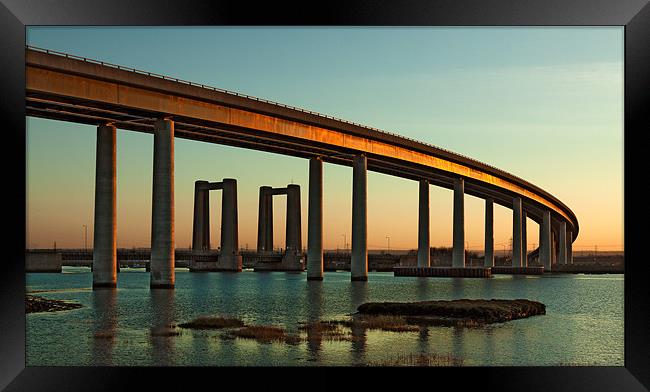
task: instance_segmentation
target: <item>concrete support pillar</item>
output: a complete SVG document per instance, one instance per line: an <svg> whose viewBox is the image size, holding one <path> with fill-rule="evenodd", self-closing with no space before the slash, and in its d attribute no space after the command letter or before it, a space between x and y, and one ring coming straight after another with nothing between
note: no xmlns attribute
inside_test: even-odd
<svg viewBox="0 0 650 392"><path fill-rule="evenodd" d="M485 200L485 243L484 247L485 251L484 260L484 267L490 267L494 266L494 240L493 217L493 199L489 198Z"/></svg>
<svg viewBox="0 0 650 392"><path fill-rule="evenodd" d="M559 237L559 245L558 243L559 250L559 255L558 264L567 265L567 252L566 229L566 221L560 222Z"/></svg>
<svg viewBox="0 0 650 392"><path fill-rule="evenodd" d="M454 180L454 191L453 214L453 241L452 264L453 267L465 267L465 247L464 224L464 181L461 177Z"/></svg>
<svg viewBox="0 0 650 392"><path fill-rule="evenodd" d="M367 281L367 275L368 260L367 251L367 158L363 155L356 155L353 160L353 179L352 216L352 244L351 267L351 281Z"/></svg>
<svg viewBox="0 0 650 392"><path fill-rule="evenodd" d="M203 192L202 203L203 201L203 220L204 224L202 232L203 236L203 249L207 250L211 249L210 240L210 221L211 223L210 214L210 193L208 189L205 189Z"/></svg>
<svg viewBox="0 0 650 392"><path fill-rule="evenodd" d="M195 181L194 200L193 225L192 248L195 251L203 251L208 247L205 241L205 232L209 227L209 218L207 221L205 217L209 217L205 210L209 204L205 202L208 195L207 187L208 181L197 180L199 181Z"/></svg>
<svg viewBox="0 0 650 392"><path fill-rule="evenodd" d="M324 267L323 254L323 164L320 157L310 158L309 165L308 229L307 280L322 280Z"/></svg>
<svg viewBox="0 0 650 392"><path fill-rule="evenodd" d="M150 288L174 288L174 272L175 251L174 234L174 124L172 120L166 119L159 119L155 122L154 131L153 176L152 199L151 255L150 270Z"/></svg>
<svg viewBox="0 0 650 392"><path fill-rule="evenodd" d="M94 224L93 261L92 267L93 275L93 288L106 287L116 287L117 279L116 234L116 130L114 126L109 124L98 126L97 131L95 195Z"/></svg>
<svg viewBox="0 0 650 392"><path fill-rule="evenodd" d="M238 229L237 183L235 179L226 178L221 182L222 196L221 249L219 256L219 260L220 268L232 271L242 271L242 258L239 254Z"/></svg>
<svg viewBox="0 0 650 392"><path fill-rule="evenodd" d="M524 267L528 267L528 260L527 237L527 213L522 208L522 241L521 239L522 245L522 262Z"/></svg>
<svg viewBox="0 0 650 392"><path fill-rule="evenodd" d="M551 264L557 264L557 250L558 252L557 243L557 232L555 231L551 228Z"/></svg>
<svg viewBox="0 0 650 392"><path fill-rule="evenodd" d="M237 195L237 183L235 179L223 179L222 186L222 205L221 228L221 254L238 254L239 250L238 235L238 218Z"/></svg>
<svg viewBox="0 0 650 392"><path fill-rule="evenodd" d="M572 246L573 238L573 232L574 231L570 230L567 233L568 238L567 241L567 264L573 264Z"/></svg>
<svg viewBox="0 0 650 392"><path fill-rule="evenodd" d="M430 267L430 224L429 201L429 184L428 180L419 180L419 202L418 225L418 267Z"/></svg>
<svg viewBox="0 0 650 392"><path fill-rule="evenodd" d="M257 250L258 252L269 251L267 243L267 227L269 218L268 203L268 199L270 192L271 187L265 186L261 186L259 192L259 202L258 225L258 231Z"/></svg>
<svg viewBox="0 0 650 392"><path fill-rule="evenodd" d="M550 211L547 210L542 212L542 223L539 230L539 244L540 242L539 251L539 258L540 262L544 267L545 271L551 271L551 224Z"/></svg>
<svg viewBox="0 0 650 392"><path fill-rule="evenodd" d="M512 240L513 238L512 249L513 254L512 257L512 267L520 267L523 265L522 258L522 199L519 197L515 197L513 200L513 231Z"/></svg>
<svg viewBox="0 0 650 392"><path fill-rule="evenodd" d="M271 190L273 189L269 186L266 196L265 200L267 216L266 214L265 236L266 250L272 252L274 248L273 231L274 216L273 211L273 196Z"/></svg>
<svg viewBox="0 0 650 392"><path fill-rule="evenodd" d="M301 214L300 191L300 185L291 184L287 186L286 223L286 252L300 253L302 250L301 225Z"/></svg>

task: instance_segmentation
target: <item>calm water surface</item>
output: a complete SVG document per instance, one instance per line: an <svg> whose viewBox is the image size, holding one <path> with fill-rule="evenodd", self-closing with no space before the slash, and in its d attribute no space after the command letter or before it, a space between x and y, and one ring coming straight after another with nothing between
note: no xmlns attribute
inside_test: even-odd
<svg viewBox="0 0 650 392"><path fill-rule="evenodd" d="M118 290L91 290L92 274L88 268L65 267L62 274L27 274L27 290L43 297L81 302L83 308L63 312L27 314L27 366L107 365L138 366L161 365L196 366L241 365L273 366L280 365L352 365L384 362L401 355L433 354L448 355L461 359L466 366L606 365L623 366L623 275L546 275L542 277L520 277L497 275L490 279L394 277L392 273L369 273L369 282L350 282L349 272L326 272L324 282L306 282L306 273L259 272L227 273L191 273L184 269L176 269L176 290L149 290L149 274L142 269L123 269L118 276ZM298 322L344 318L355 311L357 306L367 301L408 301L459 298L511 299L524 298L546 303L547 314L478 328L454 327L427 327L415 332L353 331L354 341L302 342L296 345L281 343L261 343L245 339L228 340L220 338L222 331L197 331L182 329L180 336L160 337L150 335L152 328L170 323L182 323L202 315L217 314L239 317L249 324L284 326L289 332L298 333Z"/></svg>

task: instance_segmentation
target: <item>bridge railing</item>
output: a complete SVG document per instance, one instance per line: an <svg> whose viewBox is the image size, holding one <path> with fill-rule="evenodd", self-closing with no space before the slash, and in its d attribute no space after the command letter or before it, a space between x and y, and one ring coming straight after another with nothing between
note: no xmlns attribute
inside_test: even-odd
<svg viewBox="0 0 650 392"><path fill-rule="evenodd" d="M381 133L404 139L440 150L489 167L494 170L508 175L525 182L522 178L515 176L496 167L477 160L468 156L425 142L420 141L407 136L379 129L375 127L369 126L306 109L269 100L216 87L193 82L164 75L123 66L111 63L74 55L49 49L26 45L26 48L44 53L51 54L118 69L176 82L219 92L270 104L322 117L349 124Z"/></svg>

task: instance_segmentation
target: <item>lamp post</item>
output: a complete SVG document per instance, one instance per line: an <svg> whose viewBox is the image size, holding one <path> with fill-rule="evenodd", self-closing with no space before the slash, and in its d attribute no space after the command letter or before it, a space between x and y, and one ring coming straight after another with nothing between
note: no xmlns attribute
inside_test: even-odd
<svg viewBox="0 0 650 392"><path fill-rule="evenodd" d="M82 225L84 229L84 250L87 250L87 225Z"/></svg>
<svg viewBox="0 0 650 392"><path fill-rule="evenodd" d="M347 249L346 236L347 235L343 234L342 235L344 239L344 242L343 247L344 251Z"/></svg>
<svg viewBox="0 0 650 392"><path fill-rule="evenodd" d="M388 236L386 236L387 240L387 248L388 248L387 252L390 253L390 237Z"/></svg>

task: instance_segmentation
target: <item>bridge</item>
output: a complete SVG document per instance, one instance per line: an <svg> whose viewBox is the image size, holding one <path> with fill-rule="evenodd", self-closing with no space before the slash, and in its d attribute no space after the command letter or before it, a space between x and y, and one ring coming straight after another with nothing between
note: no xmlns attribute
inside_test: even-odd
<svg viewBox="0 0 650 392"><path fill-rule="evenodd" d="M307 280L323 280L323 193L322 162L353 167L351 280L367 280L368 266L367 231L367 170L419 181L418 267L430 267L429 185L453 189L453 268L466 269L464 230L464 193L485 199L485 267L494 266L493 203L513 209L513 247L512 268L527 267L526 222L527 216L540 225L539 260L547 271L554 264L570 264L572 260L572 243L577 237L579 228L576 216L566 205L552 195L527 181L494 167L465 156L405 137L307 110L170 77L40 48L26 47L26 114L31 116L97 126L97 139L93 271L93 287L116 287L116 152L115 142L116 128L154 134L151 260L151 288L174 288L174 141L176 137L295 156L309 160ZM236 186L234 204L223 205L226 216L235 217L228 225L229 255L219 255L229 263L218 261L215 268L241 271L241 259L237 253ZM201 197L195 196L195 229L200 209ZM206 236L196 229L194 235ZM204 182L194 192L203 190Z"/></svg>

